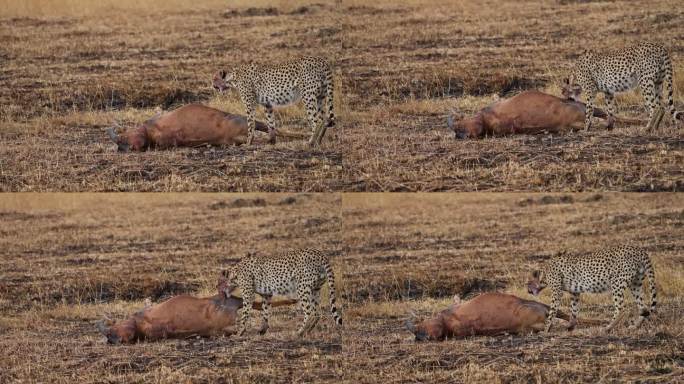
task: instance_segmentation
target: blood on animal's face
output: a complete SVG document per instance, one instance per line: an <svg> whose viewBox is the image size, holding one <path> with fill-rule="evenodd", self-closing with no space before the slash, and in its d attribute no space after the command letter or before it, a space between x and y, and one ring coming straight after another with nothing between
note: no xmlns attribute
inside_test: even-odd
<svg viewBox="0 0 684 384"><path fill-rule="evenodd" d="M538 271L534 271L528 281L527 286L528 293L533 295L537 297L540 293L546 286L542 281L543 277L542 273Z"/></svg>

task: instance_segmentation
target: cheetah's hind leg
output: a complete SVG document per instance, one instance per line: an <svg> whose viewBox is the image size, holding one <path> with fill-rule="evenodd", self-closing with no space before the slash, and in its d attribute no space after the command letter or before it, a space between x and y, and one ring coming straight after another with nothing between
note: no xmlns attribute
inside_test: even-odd
<svg viewBox="0 0 684 384"><path fill-rule="evenodd" d="M259 335L264 335L267 331L269 328L269 322L268 324L269 317L269 310L271 303L271 296L265 296L263 297L262 308L262 324L259 330Z"/></svg>
<svg viewBox="0 0 684 384"><path fill-rule="evenodd" d="M317 324L320 318L320 290L315 290L312 294L311 300L312 306L311 316L306 332L310 332Z"/></svg>
<svg viewBox="0 0 684 384"><path fill-rule="evenodd" d="M320 147L320 145L328 127L329 127L332 122L334 126L334 119L333 121L330 117L327 123L322 123L322 117L321 119L321 123L318 128L315 135L316 137L316 145ZM318 115L321 116L323 115L322 108L323 100L319 98L318 107Z"/></svg>
<svg viewBox="0 0 684 384"><path fill-rule="evenodd" d="M665 111L662 107L658 107L658 109L654 117L654 121L655 120L652 128L655 130L658 130L664 115Z"/></svg>

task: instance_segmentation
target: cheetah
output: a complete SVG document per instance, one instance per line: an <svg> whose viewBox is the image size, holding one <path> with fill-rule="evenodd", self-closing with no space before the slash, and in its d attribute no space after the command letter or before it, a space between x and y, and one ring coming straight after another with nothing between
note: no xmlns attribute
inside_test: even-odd
<svg viewBox="0 0 684 384"><path fill-rule="evenodd" d="M639 318L630 326L636 329L655 309L656 303L655 273L650 259L646 252L641 249L630 246L621 246L599 251L591 255L576 257L563 253L551 258L541 271L534 271L528 283L528 293L536 296L549 284L552 289L552 301L545 326L546 333L550 330L551 320L555 317L564 290L571 293L571 317L569 329L573 329L577 323L577 317L579 310L579 295L584 292L597 293L612 291L614 311L611 323L607 326L606 331L610 331L616 324L624 305L624 291L629 286L639 308ZM645 275L648 279L651 293L651 299L650 310L643 300Z"/></svg>
<svg viewBox="0 0 684 384"><path fill-rule="evenodd" d="M240 314L238 335L244 334L250 314L251 307L250 303L254 301L254 293L258 294L264 298L262 306L262 325L258 333L264 334L269 327L268 322L270 302L273 295L296 295L304 315L304 321L297 333L299 337L313 329L319 319L320 291L327 278L332 316L337 325L342 325L342 319L338 312L336 305L334 282L334 275L327 255L318 249L306 248L297 250L292 250L278 256L264 256L249 254L227 273L228 286L225 291L230 292L237 288L241 288L244 304Z"/></svg>
<svg viewBox="0 0 684 384"><path fill-rule="evenodd" d="M569 77L565 79L561 89L564 96L579 101L579 96L583 91L586 95L585 131L590 128L594 107L594 98L598 92L604 92L608 109L608 119L607 128L611 129L615 121L616 106L614 97L616 92L624 92L638 87L644 96L649 113L649 122L646 130L657 129L661 119L663 111L659 108L663 85L666 92L668 109L676 125L680 113L675 110L673 99L673 73L671 57L666 49L661 44L646 42L642 42L633 46L614 51L602 52L587 51L580 56Z"/></svg>
<svg viewBox="0 0 684 384"><path fill-rule="evenodd" d="M325 59L314 57L303 57L297 59L273 65L246 64L236 67L230 72L223 70L218 71L213 78L213 87L219 92L223 93L230 88L236 89L246 110L248 122L248 144L252 145L254 139L255 119L255 112L257 105L265 106L269 136L269 143L274 144L276 139L276 130L273 108L279 107L303 101L312 131L309 145L320 145L327 128L335 126L335 118L333 108L333 84L332 71L329 63ZM327 106L328 118L326 126L322 124L323 103L324 99Z"/></svg>

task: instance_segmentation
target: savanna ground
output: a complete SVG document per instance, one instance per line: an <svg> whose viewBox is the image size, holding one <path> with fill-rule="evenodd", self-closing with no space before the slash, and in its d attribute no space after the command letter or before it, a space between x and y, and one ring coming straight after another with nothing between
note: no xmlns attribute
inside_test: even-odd
<svg viewBox="0 0 684 384"><path fill-rule="evenodd" d="M298 339L294 334L302 319L297 306L275 308L270 322L272 332L262 337L256 337L256 320L247 337L179 340L110 347L94 328L95 321L105 315L118 320L140 309L146 297L156 302L178 293L213 296L220 271L236 262L249 250L270 254L292 247L318 246L329 251L336 267L340 248L340 195L272 194L261 195L123 194L24 194L0 196L0 349L5 351L0 358L0 382L49 382L53 383L94 382L305 382L337 380L342 374L342 337L326 312L308 339Z"/></svg>
<svg viewBox="0 0 684 384"><path fill-rule="evenodd" d="M343 230L345 238L340 262L346 267L343 282L347 324L344 339L345 358L352 367L345 378L351 382L520 382L666 382L671 383L684 381L684 322L682 315L684 287L684 241L681 235L684 227L684 202L679 195L609 194L534 195L524 194L435 194L343 194ZM524 285L529 273L556 252L563 250L579 255L622 244L642 246L651 256L656 268L658 300L657 314L637 331L626 330L626 324L636 313L636 304L628 293L624 321L614 332L607 334L597 327L581 326L571 333L559 328L552 329L550 335L479 337L441 342L414 343L412 334L403 327L412 310L420 317L427 317L447 307L456 293L466 300L479 292L496 290L530 298ZM608 294L584 294L581 299L580 317L609 321L612 314L612 302ZM538 300L549 304L549 293L544 291ZM569 311L569 296L564 297L563 310Z"/></svg>
<svg viewBox="0 0 684 384"><path fill-rule="evenodd" d="M7 191L436 191L506 190L569 191L606 190L635 191L680 191L684 184L682 131L666 117L659 132L646 133L640 126L619 126L611 132L597 128L590 132L456 141L446 127L446 115L455 109L462 114L472 113L496 99L527 89L539 89L558 94L557 85L581 50L622 46L645 38L660 41L671 50L675 69L675 105L683 110L684 73L682 11L678 1L410 1L406 2L378 1L370 5L357 0L312 2L302 1L239 1L159 2L59 0L52 1L11 1L0 13L0 138L0 189ZM218 97L209 86L210 76L218 69L251 61L272 62L304 54L325 56L335 65L337 128L329 130L322 148L311 150L300 140L284 140L275 146L264 145L264 135L256 147L182 149L123 155L116 152L102 130L116 121L127 127L155 114L156 109L170 109L189 102L201 102L230 112L243 113L235 93ZM277 113L284 129L309 132L300 105ZM618 98L620 115L645 117L641 96L633 91Z"/></svg>
<svg viewBox="0 0 684 384"><path fill-rule="evenodd" d="M231 194L206 195L186 194L11 194L0 197L0 348L10 352L0 357L0 382L296 382L556 382L587 382L642 379L675 383L684 376L682 301L684 290L683 246L684 204L677 194L603 194L558 195L522 194ZM455 293L466 299L480 292L497 290L528 297L523 287L528 271L561 249L580 254L624 242L645 247L654 260L658 289L658 313L636 332L620 327L608 336L599 329L581 326L571 334L557 328L551 335L482 337L417 344L403 325L411 310L425 317L446 307ZM325 296L321 324L304 340L293 335L302 318L296 306L274 309L269 334L256 337L256 320L246 337L174 340L110 347L93 325L105 315L118 320L142 307L146 297L156 303L179 292L207 296L212 294L219 271L238 261L249 250L267 253L303 246L319 246L331 252L345 325L340 329L332 325ZM608 295L583 295L581 317L608 320L612 310ZM636 310L629 295L626 313L633 316ZM547 292L539 300L550 301Z"/></svg>
<svg viewBox="0 0 684 384"><path fill-rule="evenodd" d="M337 130L329 130L323 145L313 151L301 140L284 140L276 146L266 146L265 135L258 136L256 147L192 148L120 155L104 133L105 128L115 123L127 128L154 116L158 109L168 110L190 102L199 102L230 112L245 114L236 94L218 96L211 87L211 77L217 70L252 61L265 62L285 60L299 55L322 55L334 62L341 43L332 5L281 1L272 5L262 1L231 2L211 0L197 2L177 1L108 1L98 2L66 0L51 2L37 0L13 2L0 12L0 117L2 145L0 152L0 189L7 191L298 191L329 191L342 189L342 161ZM301 107L285 109L278 115L282 129L310 133ZM265 121L261 110L257 118Z"/></svg>
<svg viewBox="0 0 684 384"><path fill-rule="evenodd" d="M659 132L645 133L640 126L619 126L611 132L595 127L593 131L559 135L521 136L457 142L446 126L446 116L453 110L467 116L501 97L506 97L526 89L538 89L560 96L558 85L582 50L618 47L644 39L658 40L670 49L675 67L675 104L681 110L684 87L683 27L681 22L684 10L677 1L440 1L376 2L371 6L363 6L359 0L356 5L343 11L340 20L344 33L339 66L342 70L348 111L343 139L347 191L462 191L485 190L512 191L579 191L602 190L640 191L670 191L683 189L684 130L673 127L671 119L665 120ZM641 96L632 92L617 99L619 115L646 118Z"/></svg>

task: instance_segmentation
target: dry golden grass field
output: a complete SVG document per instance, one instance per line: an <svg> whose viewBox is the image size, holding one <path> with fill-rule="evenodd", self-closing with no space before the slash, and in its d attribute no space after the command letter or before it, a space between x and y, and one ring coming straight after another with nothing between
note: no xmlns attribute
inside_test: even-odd
<svg viewBox="0 0 684 384"><path fill-rule="evenodd" d="M343 45L339 66L343 72L344 94L347 107L343 140L346 189L358 191L445 191L495 190L499 191L682 190L684 183L684 130L672 127L671 119L665 121L659 133L645 134L642 127L619 126L613 131L602 130L551 136L547 135L456 141L446 126L446 115L453 109L468 114L486 106L498 97L508 96L524 89L541 89L559 95L558 87L573 61L585 48L598 49L620 46L644 39L654 39L668 46L673 57L676 75L676 106L683 109L684 80L683 9L679 1L511 1L377 2L372 6L356 6L342 11ZM619 114L644 117L643 101L635 91L618 99Z"/></svg>
<svg viewBox="0 0 684 384"><path fill-rule="evenodd" d="M673 383L684 378L683 342L684 246L681 234L684 223L684 202L676 194L601 194L518 194L272 194L252 195L28 194L0 196L0 349L10 352L0 357L0 382L447 382L585 382L647 380ZM571 333L555 328L550 335L482 337L417 344L402 325L412 310L425 317L447 306L454 294L467 298L484 291L504 291L528 298L523 286L527 272L562 248L576 255L623 243L643 246L654 259L658 289L657 314L636 332L621 327L606 335L600 329L582 326ZM175 340L123 346L108 346L93 324L105 315L119 319L142 307L145 297L157 302L177 293L211 295L219 270L237 261L248 249L266 253L299 246L319 246L331 252L345 325L340 329L331 324L326 297L323 301L324 314L319 326L304 340L293 335L302 318L296 306L274 309L269 334L256 336L256 321L246 337ZM612 310L608 295L583 295L581 317L608 320ZM635 314L634 303L628 294L627 315ZM539 299L548 303L548 292Z"/></svg>
<svg viewBox="0 0 684 384"><path fill-rule="evenodd" d="M470 115L495 101L532 88L560 96L559 85L583 50L623 47L644 40L660 42L670 50L674 67L674 104L684 112L684 9L679 0L374 0L5 0L0 7L0 192L0 196L0 383L274 383L415 383L684 382L684 120L675 125L667 114L657 132L646 132L644 125L619 123L610 131L596 123L591 131L457 140L445 122L451 113ZM572 333L556 327L550 334L510 335L418 343L403 325L413 312L425 318L447 307L456 293L465 300L491 290L531 298L524 287L529 272L563 249L576 256L620 244L642 246L652 257L656 271L658 305L656 313L637 331L624 326L637 312L630 293L621 326L610 333L582 323ZM193 102L244 115L237 91L219 95L211 86L212 74L247 62L272 63L304 55L327 57L334 69L336 127L328 130L321 146L311 149L303 139L283 138L271 146L260 132L255 146L176 148L119 154L104 130L113 126L132 127L159 113ZM268 334L257 336L257 310L246 336L180 339L112 347L94 326L103 317L121 319L140 309L148 299L156 303L178 294L213 296L219 272L237 262L248 251L270 254L305 246L321 247L331 255L344 327L335 327L330 316L327 288L323 290L322 320L305 339L295 336L303 317L297 305L273 308ZM608 323L613 311L609 294L584 294L579 317ZM310 131L302 104L275 111L281 130L307 135ZM647 120L644 102L637 90L617 96L618 116ZM537 300L550 303L548 289ZM261 106L256 119L266 121Z"/></svg>
<svg viewBox="0 0 684 384"><path fill-rule="evenodd" d="M177 293L213 296L219 271L236 262L249 250L269 254L292 247L319 246L329 251L336 271L341 242L340 194L270 194L262 195L90 194L0 195L0 350L0 382L48 382L52 383L95 382L159 382L174 383L197 382L305 382L333 380L342 376L342 336L326 312L309 339L297 339L294 334L302 318L296 306L276 308L272 313L270 333L262 337L256 337L256 320L249 336L237 338L190 339L111 347L93 326L104 314L119 320L141 308L145 297L157 302Z"/></svg>
<svg viewBox="0 0 684 384"><path fill-rule="evenodd" d="M354 369L344 378L350 382L457 382L470 383L631 382L635 381L674 383L684 381L684 321L682 317L684 286L684 201L677 194L660 194L656 200L652 194L560 194L343 194L342 231L344 235L341 262L346 270L342 283L346 307L347 327L344 334L345 357ZM604 334L600 328L581 326L571 333L553 328L550 335L479 337L441 342L415 343L403 324L412 309L420 316L428 316L448 306L454 293L468 299L479 292L496 290L530 298L524 287L528 273L550 256L563 249L577 255L620 244L638 245L647 250L655 264L659 307L656 315L637 331L627 330L624 323L612 333ZM580 317L605 320L605 326L613 313L609 294L583 294L581 300ZM636 313L636 304L628 293L625 323ZM543 292L539 300L548 304L550 300L548 292ZM569 311L569 297L566 293L563 310Z"/></svg>
<svg viewBox="0 0 684 384"><path fill-rule="evenodd" d="M310 191L342 190L342 160L337 130L330 130L322 147L312 150L301 140L284 140L275 147L265 145L265 135L258 136L257 147L193 148L119 155L103 131L117 120L124 128L141 122L154 115L157 108L168 110L190 102L200 102L231 112L244 113L236 94L218 96L210 86L212 75L218 70L251 61L270 62L305 54L327 56L334 64L341 42L334 20L336 15L331 5L311 5L283 2L272 6L256 1L254 7L240 6L229 8L226 1L145 1L141 2L125 1L112 10L107 5L119 3L58 0L61 8L47 1L17 1L15 6L0 12L0 115L2 146L0 150L0 189L7 191ZM285 129L309 133L302 107L285 109L279 116ZM31 14L22 3L39 4L46 14ZM262 111L257 118L265 120Z"/></svg>
<svg viewBox="0 0 684 384"><path fill-rule="evenodd" d="M377 1L372 4L356 0L334 1L147 1L11 0L0 12L0 189L6 191L445 191L457 190L536 191L678 191L683 189L684 133L666 117L660 132L647 133L639 126L619 126L611 132L598 128L589 132L456 141L444 124L451 110L469 114L497 99L527 89L539 89L558 94L557 85L581 50L616 47L646 39L660 41L670 49L675 67L675 105L681 110L684 86L683 9L677 0L595 1ZM319 149L311 150L300 140L283 140L275 146L265 145L264 134L256 147L197 148L119 155L102 130L117 121L128 127L154 114L158 108L168 110L189 102L199 102L237 113L244 113L235 93L219 96L209 87L210 77L217 69L251 61L272 62L304 54L328 57L335 67L337 125ZM282 109L277 116L285 129L308 133L302 107ZM620 115L644 117L642 98L634 91L618 98Z"/></svg>

